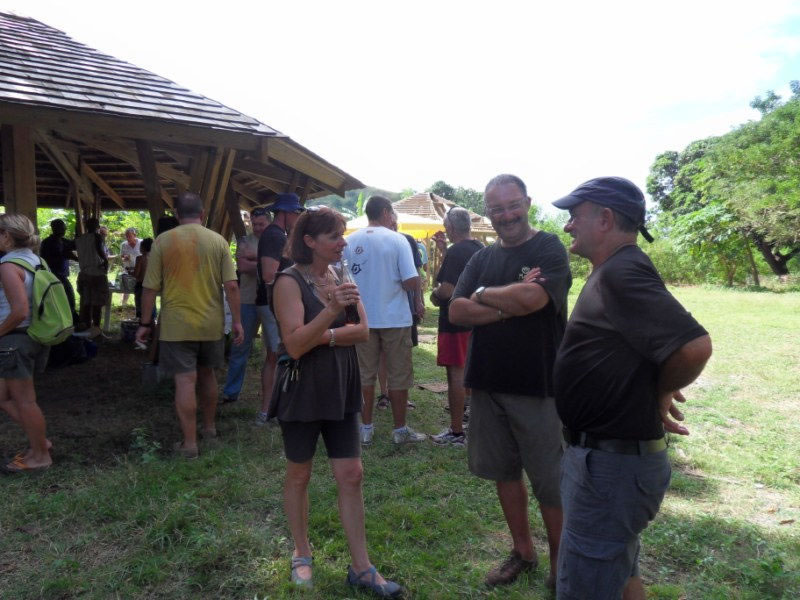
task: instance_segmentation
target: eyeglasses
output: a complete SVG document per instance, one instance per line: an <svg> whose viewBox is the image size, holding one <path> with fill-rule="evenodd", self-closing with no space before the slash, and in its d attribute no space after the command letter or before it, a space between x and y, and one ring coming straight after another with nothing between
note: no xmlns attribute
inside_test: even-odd
<svg viewBox="0 0 800 600"><path fill-rule="evenodd" d="M486 213L491 217L495 217L500 215L506 212L513 212L518 210L524 206L525 201L521 199L512 202L504 207L503 206L487 207Z"/></svg>

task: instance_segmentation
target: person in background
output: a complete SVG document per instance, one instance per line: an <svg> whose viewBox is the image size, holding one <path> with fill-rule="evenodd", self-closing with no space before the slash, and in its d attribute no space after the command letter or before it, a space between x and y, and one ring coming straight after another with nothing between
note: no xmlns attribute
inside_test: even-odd
<svg viewBox="0 0 800 600"><path fill-rule="evenodd" d="M339 282L331 265L342 260L346 222L342 215L327 207L312 207L297 219L288 242L288 254L295 264L279 274L275 283L273 305L280 325L282 342L274 396L270 408L270 417L277 416L281 428L287 462L284 495L285 510L294 542L290 577L293 584L306 588L312 587L312 559L308 527L308 485L318 438L322 435L337 485L340 516L353 563L348 569L347 581L350 586L367 589L383 598L395 598L403 593L401 586L383 578L372 564L367 553L362 489L363 469L360 456L358 414L361 404L359 367L354 344L367 340L369 334L367 318L356 284ZM345 312L346 305L356 305L361 323L348 325Z"/></svg>
<svg viewBox="0 0 800 600"><path fill-rule="evenodd" d="M46 421L37 403L34 385L34 375L43 372L47 362L49 348L34 341L25 331L31 320L33 274L26 269L9 261L16 259L25 260L33 269L41 263L34 250L40 245L33 224L26 216L11 214L0 214L0 250L6 254L0 259L0 407L23 428L30 446L27 450L19 453L1 468L8 473L19 473L47 469L53 463L49 452L51 445L46 436Z"/></svg>
<svg viewBox="0 0 800 600"><path fill-rule="evenodd" d="M140 245L141 241L137 236L137 229L130 227L125 230L125 235L126 241L121 244L120 249L120 255L124 272L129 275L133 275L136 259L141 254ZM129 294L125 292L122 297L122 304L124 307L127 303Z"/></svg>
<svg viewBox="0 0 800 600"><path fill-rule="evenodd" d="M92 329L93 334L99 334L102 309L109 300L109 289L107 276L109 263L107 249L100 231L99 221L92 217L86 221L86 233L77 238L75 242L80 270L78 275L77 286L80 297L79 319L81 329Z"/></svg>
<svg viewBox="0 0 800 600"><path fill-rule="evenodd" d="M69 278L69 260L79 261L75 249L75 242L65 238L66 226L63 220L54 218L51 222L51 235L44 239L41 244L40 253L41 258L46 262L52 272L63 284L75 321L77 320L75 293Z"/></svg>
<svg viewBox="0 0 800 600"><path fill-rule="evenodd" d="M443 219L447 239L452 244L448 249L443 235L434 235L434 240L443 257L440 269L436 276L437 285L430 294L431 303L439 307L437 346L437 365L445 367L447 376L448 390L448 404L450 411L451 426L431 438L433 442L441 446L449 445L464 447L466 443L463 423L464 419L466 391L464 385L464 369L471 329L455 325L450 322L448 308L451 297L460 276L472 256L483 247L482 243L471 237L471 221L469 211L460 207L452 207Z"/></svg>
<svg viewBox="0 0 800 600"><path fill-rule="evenodd" d="M273 353L269 340L278 338L275 320L268 306L257 306L258 287L265 285L257 277L258 247L260 236L270 223L270 214L267 208L261 207L252 210L250 214L252 233L237 240L236 258L241 300L241 316L245 342L232 348L228 363L228 369L222 397L222 403L229 403L238 400L243 383L248 359L252 348L253 341L261 324L265 352ZM261 368L274 372L275 358L266 359ZM268 377L266 382L271 387L261 390L262 397L271 394L272 377ZM266 378L262 375L262 385ZM274 328L270 333L269 328Z"/></svg>
<svg viewBox="0 0 800 600"><path fill-rule="evenodd" d="M140 253L136 258L133 273L136 283L134 293L134 299L137 319L141 319L141 300L143 287L143 283L147 267L149 255L152 247L153 241L152 237L141 240L139 245ZM155 320L155 306L153 310L152 320Z"/></svg>
<svg viewBox="0 0 800 600"><path fill-rule="evenodd" d="M202 199L195 193L183 192L174 203L180 226L159 235L153 244L143 284L142 317L135 339L141 344L147 343L154 324L151 318L157 293L161 292L162 311L159 320L159 367L166 373L173 375L175 383L175 403L183 439L175 444L175 453L189 460L199 455L197 439L197 409L199 404L202 415L202 438L215 438L217 434L215 421L218 389L214 369L224 365L224 340L223 289L232 314L233 344L241 344L244 337L240 316L239 289L228 243L223 237L202 225L204 214Z"/></svg>
<svg viewBox="0 0 800 600"><path fill-rule="evenodd" d="M648 256L637 245L638 233L653 241L645 226L645 197L635 183L620 177L601 177L588 181L552 204L569 211L570 217L563 230L573 238L569 251L590 260L593 268L573 309L555 364L556 403L567 444L562 464L561 493L565 515L559 556L557 596L560 600L618 600L645 600L646 594L639 571L640 535L657 513L669 484L671 473L664 430L683 436L689 431L673 419L684 420L673 401L685 401L681 391L699 376L712 353L711 339L705 329L672 297Z"/></svg>
<svg viewBox="0 0 800 600"><path fill-rule="evenodd" d="M260 236L258 246L258 276L260 283L256 299L259 313L267 324L264 330L267 343L265 363L262 368L262 385L261 406L255 420L255 426L264 426L269 421L267 417L274 377L277 354L280 338L274 311L270 309L270 298L276 274L292 264L291 259L286 256L284 251L288 235L301 213L305 210L296 194L292 193L280 193L268 208L274 215L273 219Z"/></svg>
<svg viewBox="0 0 800 600"><path fill-rule="evenodd" d="M381 353L386 352L388 393L392 408L394 427L391 438L395 444L416 443L424 440L427 436L413 430L406 423L408 392L413 383L413 368L411 348L412 313L407 292L419 291L419 274L414 265L413 254L405 237L392 230L396 222L396 215L391 203L387 198L375 195L369 199L365 209L369 225L349 236L344 255L351 267L353 276L358 285L370 323L369 341L357 344L363 400L362 424L360 430L361 444L370 445L374 437L373 408L375 388ZM417 303L415 312L420 317L425 314L421 296L415 296Z"/></svg>

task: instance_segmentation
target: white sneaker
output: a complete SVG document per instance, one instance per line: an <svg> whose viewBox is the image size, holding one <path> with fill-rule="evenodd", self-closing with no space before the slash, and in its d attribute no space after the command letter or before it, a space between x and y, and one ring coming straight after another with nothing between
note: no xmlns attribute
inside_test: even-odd
<svg viewBox="0 0 800 600"><path fill-rule="evenodd" d="M396 444L412 443L424 441L428 437L425 435L415 431L410 427L406 426L403 428L394 430L392 434L393 442Z"/></svg>
<svg viewBox="0 0 800 600"><path fill-rule="evenodd" d="M370 426L368 427L363 424L359 426L360 439L361 445L370 445L372 442L374 434L374 427Z"/></svg>

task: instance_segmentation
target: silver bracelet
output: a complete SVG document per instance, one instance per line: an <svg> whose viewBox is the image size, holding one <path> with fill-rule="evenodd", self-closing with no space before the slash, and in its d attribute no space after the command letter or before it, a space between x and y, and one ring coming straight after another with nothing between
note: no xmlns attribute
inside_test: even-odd
<svg viewBox="0 0 800 600"><path fill-rule="evenodd" d="M330 334L329 347L334 347L335 345L335 332L333 328L329 329Z"/></svg>

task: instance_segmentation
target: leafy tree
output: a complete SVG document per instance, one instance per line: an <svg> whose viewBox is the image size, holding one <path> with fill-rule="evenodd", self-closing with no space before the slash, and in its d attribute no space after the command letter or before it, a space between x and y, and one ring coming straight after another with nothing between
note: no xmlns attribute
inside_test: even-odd
<svg viewBox="0 0 800 600"><path fill-rule="evenodd" d="M425 191L431 192L454 202L458 205L468 209L480 215L484 215L483 193L473 189L460 186L456 188L441 180L436 182Z"/></svg>

